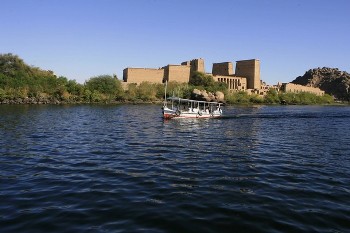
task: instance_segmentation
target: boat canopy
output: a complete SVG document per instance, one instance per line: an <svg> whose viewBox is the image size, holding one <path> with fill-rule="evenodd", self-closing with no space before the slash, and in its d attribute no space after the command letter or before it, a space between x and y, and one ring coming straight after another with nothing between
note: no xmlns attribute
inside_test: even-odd
<svg viewBox="0 0 350 233"><path fill-rule="evenodd" d="M181 102L198 103L213 104L217 104L221 105L221 103L217 102L200 101L196 100L186 99L177 97L168 97L167 100Z"/></svg>

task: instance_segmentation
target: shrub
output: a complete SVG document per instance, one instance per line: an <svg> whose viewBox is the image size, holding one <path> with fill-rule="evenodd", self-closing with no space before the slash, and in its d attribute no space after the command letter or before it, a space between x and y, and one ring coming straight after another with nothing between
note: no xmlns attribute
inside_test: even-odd
<svg viewBox="0 0 350 233"><path fill-rule="evenodd" d="M119 93L123 91L120 81L113 77L108 75L100 75L102 76L93 77L89 79L89 80L85 82L85 87L91 91L97 91L100 93L107 95L114 96Z"/></svg>
<svg viewBox="0 0 350 233"><path fill-rule="evenodd" d="M270 104L280 103L281 102L279 98L278 92L276 90L272 89L270 89L267 93L264 98L264 102Z"/></svg>
<svg viewBox="0 0 350 233"><path fill-rule="evenodd" d="M250 97L247 92L241 91L240 92L236 92L228 93L225 97L226 102L230 104L246 104L250 102Z"/></svg>
<svg viewBox="0 0 350 233"><path fill-rule="evenodd" d="M156 86L155 84L148 82L142 82L137 88L137 97L142 100L146 101L155 100L156 98L157 91Z"/></svg>

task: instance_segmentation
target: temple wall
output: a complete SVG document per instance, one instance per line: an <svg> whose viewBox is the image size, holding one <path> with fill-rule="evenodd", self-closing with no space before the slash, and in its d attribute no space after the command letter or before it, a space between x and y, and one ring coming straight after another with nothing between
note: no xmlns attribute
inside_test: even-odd
<svg viewBox="0 0 350 233"><path fill-rule="evenodd" d="M299 93L302 92L307 92L315 94L319 96L321 96L325 94L326 93L318 88L310 87L309 87L301 85L290 83L283 83L281 89L282 91L287 92Z"/></svg>
<svg viewBox="0 0 350 233"><path fill-rule="evenodd" d="M170 81L176 81L182 83L184 82L187 83L189 82L191 67L188 65L169 65L165 67L164 66L165 73L164 78L164 82L165 80Z"/></svg>
<svg viewBox="0 0 350 233"><path fill-rule="evenodd" d="M232 75L234 74L233 70L233 66L232 62L224 62L222 63L213 63L212 71L212 75L221 75L225 76Z"/></svg>
<svg viewBox="0 0 350 233"><path fill-rule="evenodd" d="M191 68L191 72L196 72L194 71L205 73L205 70L204 59L198 58L200 59L194 59L190 61Z"/></svg>
<svg viewBox="0 0 350 233"><path fill-rule="evenodd" d="M246 77L247 79L247 89L260 89L260 61L256 59L251 59L253 60L247 60L237 61L236 64L235 76Z"/></svg>
<svg viewBox="0 0 350 233"><path fill-rule="evenodd" d="M127 68L123 70L123 78L124 82L140 84L142 82L146 81L154 83L162 83L164 75L164 69L159 69L141 68Z"/></svg>

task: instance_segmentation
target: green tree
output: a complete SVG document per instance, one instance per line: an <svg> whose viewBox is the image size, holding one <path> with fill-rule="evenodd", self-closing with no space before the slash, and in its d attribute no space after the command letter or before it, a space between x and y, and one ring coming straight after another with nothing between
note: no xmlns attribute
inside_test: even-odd
<svg viewBox="0 0 350 233"><path fill-rule="evenodd" d="M264 102L269 104L273 104L281 102L280 101L278 93L275 89L269 89L267 93L264 98Z"/></svg>
<svg viewBox="0 0 350 233"><path fill-rule="evenodd" d="M145 101L152 101L156 99L157 89L156 90L156 85L152 83L148 82L143 82L137 87L138 98Z"/></svg>
<svg viewBox="0 0 350 233"><path fill-rule="evenodd" d="M92 102L92 92L90 90L86 89L84 89L83 98L84 101L87 102Z"/></svg>
<svg viewBox="0 0 350 233"><path fill-rule="evenodd" d="M123 90L121 84L119 80L108 75L100 75L102 76L93 77L89 79L89 80L85 82L85 87L92 92L96 92L101 97L100 93L101 94L107 96L109 100L115 99L117 96L122 94ZM96 101L99 98L95 98Z"/></svg>
<svg viewBox="0 0 350 233"><path fill-rule="evenodd" d="M330 104L334 103L334 98L331 96L327 94L326 94L322 96L318 96L318 102L321 103Z"/></svg>
<svg viewBox="0 0 350 233"><path fill-rule="evenodd" d="M261 96L257 94L253 94L249 95L249 102L252 103L256 104L260 104L264 102L264 98Z"/></svg>
<svg viewBox="0 0 350 233"><path fill-rule="evenodd" d="M12 53L9 53L5 54L0 54L0 73L10 77L15 77L20 74L22 76L23 76L27 77L30 72L30 67L24 63L24 61L16 55L10 54Z"/></svg>
<svg viewBox="0 0 350 233"><path fill-rule="evenodd" d="M167 97L172 96L177 96L183 98L190 98L191 94L194 88L195 87L186 83L181 83L174 81L172 81L167 84ZM162 99L164 98L164 94L163 93L163 97L160 98ZM164 89L164 85L162 88ZM162 92L164 93L164 91Z"/></svg>
<svg viewBox="0 0 350 233"><path fill-rule="evenodd" d="M8 93L8 98L15 97L17 98L34 97L38 96L45 92L49 94L54 94L57 89L57 79L52 71L48 71L42 70L36 67L30 66L24 63L24 61L17 56L10 53L8 54L0 54L0 87Z"/></svg>
<svg viewBox="0 0 350 233"><path fill-rule="evenodd" d="M4 89L0 88L0 101L4 100L7 96L6 91Z"/></svg>
<svg viewBox="0 0 350 233"><path fill-rule="evenodd" d="M83 85L76 82L76 80L69 80L66 85L67 90L70 94L81 97L83 95L84 91L84 87Z"/></svg>
<svg viewBox="0 0 350 233"><path fill-rule="evenodd" d="M127 85L127 90L125 91L125 95L124 99L128 100L129 101L135 101L137 98L137 85L133 83L131 83Z"/></svg>
<svg viewBox="0 0 350 233"><path fill-rule="evenodd" d="M224 92L222 93L227 94L227 88L228 88L226 83L220 82L215 81L213 77L210 75L200 72L193 72L192 76L191 76L189 81L189 85L193 86L193 88L202 89L204 89L210 92L214 92L219 91Z"/></svg>
<svg viewBox="0 0 350 233"><path fill-rule="evenodd" d="M239 92L228 93L225 97L226 102L230 104L246 104L250 103L250 97L247 92L243 91L239 91Z"/></svg>
<svg viewBox="0 0 350 233"><path fill-rule="evenodd" d="M165 89L165 84L156 84L156 98L159 99L164 99Z"/></svg>
<svg viewBox="0 0 350 233"><path fill-rule="evenodd" d="M226 95L228 92L228 85L226 83L222 82L215 82L210 86L206 87L206 90L210 92L214 92L219 91L223 92Z"/></svg>
<svg viewBox="0 0 350 233"><path fill-rule="evenodd" d="M197 86L201 86L206 87L213 86L215 82L212 76L210 75L205 74L201 72L196 72L198 71L194 72L193 73L190 78L189 83L190 85Z"/></svg>

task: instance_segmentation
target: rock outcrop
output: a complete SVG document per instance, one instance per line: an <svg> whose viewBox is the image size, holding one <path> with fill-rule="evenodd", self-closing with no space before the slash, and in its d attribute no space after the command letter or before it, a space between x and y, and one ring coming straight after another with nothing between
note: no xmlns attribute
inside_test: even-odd
<svg viewBox="0 0 350 233"><path fill-rule="evenodd" d="M224 102L224 93L218 91L214 93L208 92L206 90L202 90L194 89L191 95L191 99L199 100L203 101L214 102Z"/></svg>
<svg viewBox="0 0 350 233"><path fill-rule="evenodd" d="M69 101L61 101L56 98L48 97L26 97L24 98L0 98L0 104L54 104L69 103L73 103L75 102Z"/></svg>
<svg viewBox="0 0 350 233"><path fill-rule="evenodd" d="M344 71L340 71L336 68L330 68L324 67L322 68L317 68L308 70L303 76L300 76L291 82L293 83L311 87L315 87L319 88L327 94L332 95L337 99L350 101L350 74Z"/></svg>

